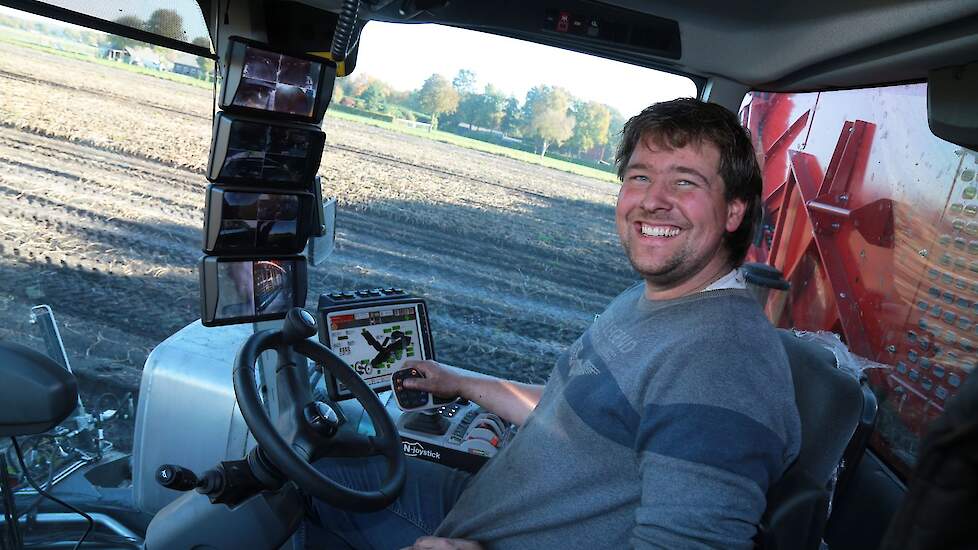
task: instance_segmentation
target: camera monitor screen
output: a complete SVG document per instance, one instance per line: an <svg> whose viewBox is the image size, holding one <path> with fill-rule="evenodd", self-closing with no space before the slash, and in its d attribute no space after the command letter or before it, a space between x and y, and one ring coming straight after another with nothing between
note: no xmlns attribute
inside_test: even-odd
<svg viewBox="0 0 978 550"><path fill-rule="evenodd" d="M210 185L207 196L204 232L205 236L204 251L209 254L297 254L303 250L314 221L313 216L314 198L312 194L298 193L269 193L223 189Z"/></svg>
<svg viewBox="0 0 978 550"><path fill-rule="evenodd" d="M298 54L286 54L274 51L267 46L234 37L229 42L227 70L222 89L220 107L226 110L259 112L278 115L284 118L316 123L321 121L330 98L335 77L335 65L326 59Z"/></svg>
<svg viewBox="0 0 978 550"><path fill-rule="evenodd" d="M310 189L320 163L326 136L317 128L299 123L272 123L239 117L219 112L215 118L214 135L208 169L208 180L225 184L261 185L267 187L277 187L306 190Z"/></svg>
<svg viewBox="0 0 978 550"><path fill-rule="evenodd" d="M430 335L424 303L419 300L400 300L398 301L323 312L326 332L325 343L342 359L376 392L389 388L391 383L391 373L401 368L407 359L430 359ZM344 398L352 395L347 387L331 377L326 379L334 398Z"/></svg>
<svg viewBox="0 0 978 550"><path fill-rule="evenodd" d="M291 307L301 307L305 304L306 288L306 266L304 258L297 256L270 258L229 258L207 256L201 261L202 322L205 327L283 318Z"/></svg>

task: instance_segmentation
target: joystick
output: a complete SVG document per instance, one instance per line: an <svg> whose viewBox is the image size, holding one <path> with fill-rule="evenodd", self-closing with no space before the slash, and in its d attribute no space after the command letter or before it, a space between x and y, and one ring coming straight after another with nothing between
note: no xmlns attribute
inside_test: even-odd
<svg viewBox="0 0 978 550"><path fill-rule="evenodd" d="M404 381L408 378L425 378L424 373L414 368L405 368L392 373L391 377L393 390L398 406L405 411L412 411L430 408L431 404L431 396L429 392L407 389L404 385Z"/></svg>

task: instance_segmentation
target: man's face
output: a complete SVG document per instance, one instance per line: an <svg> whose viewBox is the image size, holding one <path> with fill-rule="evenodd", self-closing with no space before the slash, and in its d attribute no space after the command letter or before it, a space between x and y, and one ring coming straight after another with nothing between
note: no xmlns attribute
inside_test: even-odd
<svg viewBox="0 0 978 550"><path fill-rule="evenodd" d="M736 230L743 218L746 204L742 200L724 201L724 181L718 173L720 153L711 143L691 144L679 149L667 149L644 137L637 145L626 166L616 208L616 223L619 236L631 263L646 281L646 296L653 299L668 299L691 293L707 286L728 271L727 254L722 242L726 232Z"/></svg>

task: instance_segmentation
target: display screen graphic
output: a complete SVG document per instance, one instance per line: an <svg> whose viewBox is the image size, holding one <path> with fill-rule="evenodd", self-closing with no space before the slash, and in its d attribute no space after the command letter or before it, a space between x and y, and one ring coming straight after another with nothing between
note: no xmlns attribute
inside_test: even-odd
<svg viewBox="0 0 978 550"><path fill-rule="evenodd" d="M232 101L232 105L308 117L313 115L322 65L314 62L263 50L252 46L246 46L242 74L242 80Z"/></svg>
<svg viewBox="0 0 978 550"><path fill-rule="evenodd" d="M306 171L307 157L313 144L314 134L305 130L238 120L232 124L228 142L228 149L220 177L228 179L257 180L292 183L301 181Z"/></svg>
<svg viewBox="0 0 978 550"><path fill-rule="evenodd" d="M276 249L287 250L295 247L298 236L298 228L300 207L299 196L295 195L228 191L221 193L221 218L216 247L231 252L238 250L248 252L256 249L263 250Z"/></svg>
<svg viewBox="0 0 978 550"><path fill-rule="evenodd" d="M418 305L386 305L349 312L335 312L327 315L330 348L353 368L371 388L390 385L390 373L401 368L406 359L419 359L425 356L420 331ZM339 388L341 392L347 389L340 383Z"/></svg>
<svg viewBox="0 0 978 550"><path fill-rule="evenodd" d="M265 260L249 261L220 261L217 266L218 296L215 320L220 320L276 314L285 312L294 305L295 299L294 276L295 262L291 260Z"/></svg>

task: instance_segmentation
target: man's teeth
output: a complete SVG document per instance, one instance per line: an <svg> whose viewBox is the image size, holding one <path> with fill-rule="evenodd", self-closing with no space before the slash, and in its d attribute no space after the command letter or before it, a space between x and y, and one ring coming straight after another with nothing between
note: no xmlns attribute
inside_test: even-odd
<svg viewBox="0 0 978 550"><path fill-rule="evenodd" d="M672 227L650 226L651 225L642 224L641 231L644 236L663 237L674 237L680 233L680 229Z"/></svg>

